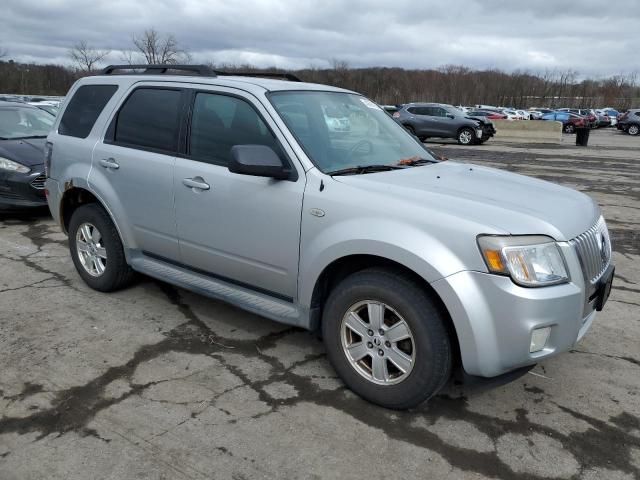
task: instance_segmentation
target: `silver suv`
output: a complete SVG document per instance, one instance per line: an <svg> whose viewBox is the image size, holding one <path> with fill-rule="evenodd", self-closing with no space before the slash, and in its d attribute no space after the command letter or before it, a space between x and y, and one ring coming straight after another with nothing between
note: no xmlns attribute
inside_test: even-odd
<svg viewBox="0 0 640 480"><path fill-rule="evenodd" d="M268 318L322 333L329 359L346 385L366 399L389 408L409 408L433 396L447 381L454 367L462 366L467 375L493 377L530 368L534 363L570 349L586 332L609 295L613 273L608 231L597 204L584 194L546 182L490 168L434 159L421 143L374 103L361 95L333 87L279 79L223 75L198 66L146 67L109 67L102 74L81 79L71 89L46 146L47 194L52 214L68 234L71 256L80 276L92 288L108 292L126 286L136 271L235 305Z"/></svg>

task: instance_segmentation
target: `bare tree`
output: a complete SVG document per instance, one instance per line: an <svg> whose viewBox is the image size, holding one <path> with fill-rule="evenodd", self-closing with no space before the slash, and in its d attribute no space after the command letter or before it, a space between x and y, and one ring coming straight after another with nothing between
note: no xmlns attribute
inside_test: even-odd
<svg viewBox="0 0 640 480"><path fill-rule="evenodd" d="M179 45L174 35L170 34L163 35L153 28L144 31L142 35L138 36L134 35L132 40L136 50L143 55L147 64L168 64L189 63L191 59L189 53ZM129 63L133 63L132 61L134 57L130 54L128 58Z"/></svg>
<svg viewBox="0 0 640 480"><path fill-rule="evenodd" d="M87 42L83 40L73 45L73 46L69 51L70 58L75 62L79 69L88 72L92 72L95 65L104 59L110 52L110 50L100 50L89 46Z"/></svg>

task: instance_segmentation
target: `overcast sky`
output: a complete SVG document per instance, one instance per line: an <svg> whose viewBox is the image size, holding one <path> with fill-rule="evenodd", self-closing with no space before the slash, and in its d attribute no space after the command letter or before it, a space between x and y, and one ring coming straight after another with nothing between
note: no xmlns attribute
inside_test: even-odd
<svg viewBox="0 0 640 480"><path fill-rule="evenodd" d="M551 0L432 0L150 0L2 0L0 19L0 45L14 60L44 63L69 63L67 51L74 42L85 40L95 47L115 50L107 61L121 64L121 54L115 51L131 49L131 36L153 26L160 32L174 34L180 44L191 52L195 61L212 61L216 63L244 63L293 69L311 66L327 67L332 59L345 60L352 66L395 66L409 68L435 68L448 64L459 64L474 68L527 69L534 71L572 68L582 76L607 76L640 70L640 0L581 0L574 2Z"/></svg>

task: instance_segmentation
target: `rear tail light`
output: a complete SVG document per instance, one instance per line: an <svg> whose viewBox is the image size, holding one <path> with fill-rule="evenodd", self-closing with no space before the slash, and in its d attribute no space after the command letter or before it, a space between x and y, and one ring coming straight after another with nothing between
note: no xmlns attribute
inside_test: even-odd
<svg viewBox="0 0 640 480"><path fill-rule="evenodd" d="M400 118L400 113L398 112L394 112L392 116L394 118Z"/></svg>
<svg viewBox="0 0 640 480"><path fill-rule="evenodd" d="M45 146L44 155L44 160L45 174L48 179L49 175L51 166L52 152L53 144L50 142L46 142Z"/></svg>

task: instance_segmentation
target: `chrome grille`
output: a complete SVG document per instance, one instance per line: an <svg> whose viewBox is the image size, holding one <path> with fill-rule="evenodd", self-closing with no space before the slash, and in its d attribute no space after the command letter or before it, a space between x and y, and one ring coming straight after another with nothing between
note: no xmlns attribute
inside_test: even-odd
<svg viewBox="0 0 640 480"><path fill-rule="evenodd" d="M41 174L35 178L31 183L31 186L36 189L41 190L45 188L45 184L46 178L45 174Z"/></svg>
<svg viewBox="0 0 640 480"><path fill-rule="evenodd" d="M603 217L600 217L597 223L584 233L576 237L569 242L576 251L580 261L585 279L592 284L596 283L609 266L612 252L610 239L607 227Z"/></svg>

